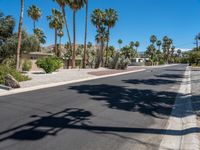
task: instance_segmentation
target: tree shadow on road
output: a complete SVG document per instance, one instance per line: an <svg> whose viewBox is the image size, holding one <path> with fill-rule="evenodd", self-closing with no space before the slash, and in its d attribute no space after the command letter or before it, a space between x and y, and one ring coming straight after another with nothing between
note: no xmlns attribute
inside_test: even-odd
<svg viewBox="0 0 200 150"><path fill-rule="evenodd" d="M131 84L138 84L153 85L162 85L171 84L178 83L178 81L163 79L130 79L128 80L123 80L123 82Z"/></svg>
<svg viewBox="0 0 200 150"><path fill-rule="evenodd" d="M69 108L71 109L66 109L62 111L54 113L48 113L48 115L44 116L39 116L35 115L30 117L33 118L33 121L20 125L2 132L0 132L0 142L2 142L10 139L14 140L23 141L35 141L40 140L48 136L52 136L54 137L58 136L59 132L69 129L74 130L82 130L91 132L97 134L108 134L120 137L121 138L131 140L137 140L130 137L125 136L123 133L132 133L162 135L167 135L180 136L198 132L200 132L200 128L191 128L184 130L168 130L164 129L144 128L123 127L117 126L99 126L95 125L89 120L93 117L94 117L92 113L83 109L73 108Z"/></svg>
<svg viewBox="0 0 200 150"><path fill-rule="evenodd" d="M166 116L170 116L172 108L174 104L175 98L177 94L177 92L172 92L160 91L158 92L150 90L144 89L130 89L126 87L111 85L104 84L101 84L97 85L89 85L71 86L70 89L78 91L78 93L82 94L86 94L90 95L92 100L101 101L105 101L104 105L109 108L119 110L137 112L158 118L165 118Z"/></svg>

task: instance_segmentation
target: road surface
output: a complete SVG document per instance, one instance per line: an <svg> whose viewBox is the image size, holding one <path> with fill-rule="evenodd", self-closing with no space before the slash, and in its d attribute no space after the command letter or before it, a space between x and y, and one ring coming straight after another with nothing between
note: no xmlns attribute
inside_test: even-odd
<svg viewBox="0 0 200 150"><path fill-rule="evenodd" d="M7 96L0 97L0 150L144 150L142 149L153 150L158 149L161 142L162 138L166 131L167 121L170 115L186 66L187 65L179 65L169 67L153 69L147 69L146 71L119 76L95 80L73 84L50 88Z"/></svg>

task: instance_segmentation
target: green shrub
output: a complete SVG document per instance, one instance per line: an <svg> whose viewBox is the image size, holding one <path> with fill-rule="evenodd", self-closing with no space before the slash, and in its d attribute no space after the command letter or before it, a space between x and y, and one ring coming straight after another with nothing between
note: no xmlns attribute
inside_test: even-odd
<svg viewBox="0 0 200 150"><path fill-rule="evenodd" d="M15 68L16 66L16 62L14 58L7 58L3 60L2 63L4 65L8 67L10 67Z"/></svg>
<svg viewBox="0 0 200 150"><path fill-rule="evenodd" d="M5 65L0 65L0 84L4 84L5 82L5 76L8 74L12 75L18 82L30 80L31 79L27 76L22 75L21 73L17 71L13 68L9 67Z"/></svg>
<svg viewBox="0 0 200 150"><path fill-rule="evenodd" d="M63 64L61 60L62 59L60 59L56 57L46 57L48 58L44 58L37 60L37 61L36 63L38 67L42 68L46 73L51 73L57 70L62 67L62 63Z"/></svg>
<svg viewBox="0 0 200 150"><path fill-rule="evenodd" d="M25 71L30 71L32 67L32 62L29 60L24 60L24 61L22 65L22 70Z"/></svg>
<svg viewBox="0 0 200 150"><path fill-rule="evenodd" d="M164 60L160 60L159 63L159 65L164 65L165 63L165 61Z"/></svg>
<svg viewBox="0 0 200 150"><path fill-rule="evenodd" d="M122 58L120 58L119 64L117 68L118 69L122 69L123 70L127 69L128 65L131 63L129 59L127 57L126 60L123 56Z"/></svg>

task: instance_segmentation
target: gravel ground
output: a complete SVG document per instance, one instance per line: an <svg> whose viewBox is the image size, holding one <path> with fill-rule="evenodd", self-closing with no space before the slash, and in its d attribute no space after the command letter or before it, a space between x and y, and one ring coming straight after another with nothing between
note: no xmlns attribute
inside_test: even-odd
<svg viewBox="0 0 200 150"><path fill-rule="evenodd" d="M58 72L57 72L50 74L45 74L42 72L34 72L26 74L31 78L31 80L22 82L20 82L20 84L22 88L27 87L37 86L42 85L53 83L63 82L75 80L79 79L83 79L91 77L93 77L93 75L88 74L88 72L92 72L105 70L105 68L101 68L97 69L71 69L65 70L63 69Z"/></svg>

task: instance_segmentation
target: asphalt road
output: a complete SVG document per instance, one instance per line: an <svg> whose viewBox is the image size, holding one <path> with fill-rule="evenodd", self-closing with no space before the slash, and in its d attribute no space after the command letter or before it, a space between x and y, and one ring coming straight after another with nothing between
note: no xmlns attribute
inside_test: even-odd
<svg viewBox="0 0 200 150"><path fill-rule="evenodd" d="M95 80L74 84L45 89L23 93L8 96L0 97L0 150L129 150L158 149L161 142L162 138L166 131L167 121L169 117L186 67L186 65L178 65L169 67L156 69L149 69L145 71L126 75Z"/></svg>

